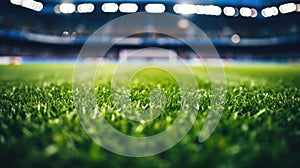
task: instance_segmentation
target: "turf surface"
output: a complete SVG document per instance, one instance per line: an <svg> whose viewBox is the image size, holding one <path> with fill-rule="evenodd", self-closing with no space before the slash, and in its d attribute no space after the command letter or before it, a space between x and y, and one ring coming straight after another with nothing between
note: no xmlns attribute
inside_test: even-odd
<svg viewBox="0 0 300 168"><path fill-rule="evenodd" d="M227 81L226 102L221 120L213 134L209 139L202 143L197 142L200 129L209 108L210 96L210 87L209 80L203 67L192 67L193 72L197 75L200 94L200 107L197 121L185 138L172 148L158 155L140 158L132 158L116 155L98 146L86 133L79 122L79 118L74 108L72 96L72 81L73 65L22 65L16 67L0 65L0 167L99 167L103 166L112 167L131 167L135 166L148 167L297 167L300 163L300 65L294 65L225 67ZM148 89L159 84L164 87L168 98L167 107L163 115L155 121L148 123L142 128L136 123L123 119L114 110L114 105L110 96L110 85L108 81L115 66L106 66L100 71L105 73L96 81L97 98L100 109L107 110L108 106L112 110L105 114L108 121L116 128L122 132L136 136L144 136L156 134L171 125L179 107L176 85L170 76L164 75L170 80L164 80L160 78L151 79L152 83L143 84L143 76L154 72L146 72L137 76L137 80L130 85L132 103L140 102L140 107L145 107L150 102L147 98Z"/></svg>

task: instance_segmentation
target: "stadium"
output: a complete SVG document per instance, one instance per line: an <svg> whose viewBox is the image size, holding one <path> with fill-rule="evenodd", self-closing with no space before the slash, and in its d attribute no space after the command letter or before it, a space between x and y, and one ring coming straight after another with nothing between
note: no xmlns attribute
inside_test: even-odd
<svg viewBox="0 0 300 168"><path fill-rule="evenodd" d="M0 167L221 167L299 167L300 162L300 2L296 0L145 0L138 1L126 0L1 0L0 8Z"/></svg>

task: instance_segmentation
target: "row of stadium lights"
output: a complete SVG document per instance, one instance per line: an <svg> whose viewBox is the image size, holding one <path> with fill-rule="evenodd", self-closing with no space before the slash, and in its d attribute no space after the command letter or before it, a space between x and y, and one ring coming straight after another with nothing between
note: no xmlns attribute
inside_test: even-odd
<svg viewBox="0 0 300 168"><path fill-rule="evenodd" d="M222 14L222 10L221 7L213 5L205 5L183 4L175 4L173 8L174 12L179 14L188 15L192 14L207 15L218 16ZM113 13L119 11L123 13L133 13L138 11L138 5L134 3L123 3L119 5L115 3L104 3L101 7L102 11L108 13ZM223 13L227 16L232 16L237 17L239 14L244 17L256 17L258 13L255 8L241 7L240 9L233 7L228 6L228 7L223 8ZM55 13L61 13L68 14L76 12L76 6L71 3L64 3L56 5L54 9ZM300 12L300 4L287 3L279 6L279 11L283 14L290 13L296 11ZM149 13L164 13L166 8L164 4L147 4L145 7L145 11ZM93 12L95 7L92 3L85 3L77 5L77 13L89 13ZM269 17L278 15L278 8L274 6L272 7L268 7L263 9L261 13L263 17Z"/></svg>
<svg viewBox="0 0 300 168"><path fill-rule="evenodd" d="M222 14L222 10L221 7L213 5L205 5L183 4L175 4L173 7L174 12L179 14L188 15L193 14L218 16ZM89 13L93 12L95 8L94 4L90 3L84 3L77 5L77 10L76 9L76 5L72 3L62 3L55 6L54 9L55 13L71 14L77 11L78 13ZM300 4L291 3L287 3L279 6L279 8L275 7L276 6L268 7L262 9L261 13L263 17L267 17L276 16L279 14L279 10L283 14L294 12L300 12ZM138 11L138 5L134 3L123 3L119 5L115 3L104 3L101 7L102 11L108 13L113 13L119 11L123 13L133 13ZM223 13L227 16L231 16L235 17L239 15L239 14L244 17L256 17L258 13L255 8L241 7L240 9L233 7L228 6L223 8ZM37 11L41 11L43 9L43 5L41 2L37 2L33 0L9 0L12 4L21 6L30 9ZM145 11L149 13L164 13L166 8L164 4L160 4L147 4L145 7Z"/></svg>

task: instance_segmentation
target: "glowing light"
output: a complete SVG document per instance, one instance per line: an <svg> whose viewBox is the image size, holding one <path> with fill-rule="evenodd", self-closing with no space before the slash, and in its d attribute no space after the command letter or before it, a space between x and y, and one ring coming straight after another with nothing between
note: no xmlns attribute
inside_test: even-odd
<svg viewBox="0 0 300 168"><path fill-rule="evenodd" d="M279 6L279 11L283 14L289 13L293 12L297 10L297 8L296 4L292 3L287 3Z"/></svg>
<svg viewBox="0 0 300 168"><path fill-rule="evenodd" d="M21 5L23 0L10 0L11 3L15 5Z"/></svg>
<svg viewBox="0 0 300 168"><path fill-rule="evenodd" d="M77 7L77 11L80 13L90 13L94 11L94 5L91 3L82 3L84 4L79 4Z"/></svg>
<svg viewBox="0 0 300 168"><path fill-rule="evenodd" d="M61 5L60 3L59 9L61 12L62 13L69 14L74 12L75 10L75 5L71 3L62 3Z"/></svg>
<svg viewBox="0 0 300 168"><path fill-rule="evenodd" d="M193 14L197 12L197 7L195 5L191 4L175 4L173 8L174 12L177 13L189 15L187 14Z"/></svg>
<svg viewBox="0 0 300 168"><path fill-rule="evenodd" d="M271 8L273 12L273 16L279 15L277 14L279 13L277 7L274 6L272 7Z"/></svg>
<svg viewBox="0 0 300 168"><path fill-rule="evenodd" d="M224 14L227 16L235 16L236 12L235 8L233 7L225 7L223 10Z"/></svg>
<svg viewBox="0 0 300 168"><path fill-rule="evenodd" d="M177 22L177 26L180 28L185 29L189 27L189 21L185 19L181 19Z"/></svg>
<svg viewBox="0 0 300 168"><path fill-rule="evenodd" d="M119 10L124 13L133 13L137 11L138 9L138 8L137 4L133 3L124 3L119 6Z"/></svg>
<svg viewBox="0 0 300 168"><path fill-rule="evenodd" d="M219 6L211 5L197 5L197 12L196 12L197 14L206 15L212 15L217 16L221 15L222 11L222 10Z"/></svg>
<svg viewBox="0 0 300 168"><path fill-rule="evenodd" d="M242 7L241 9L240 7L240 12L241 16L246 17L250 17L252 13L251 9L246 7Z"/></svg>
<svg viewBox="0 0 300 168"><path fill-rule="evenodd" d="M253 8L251 8L251 17L256 17L257 15L257 10Z"/></svg>
<svg viewBox="0 0 300 168"><path fill-rule="evenodd" d="M69 37L69 32L67 31L63 31L62 34L63 37Z"/></svg>
<svg viewBox="0 0 300 168"><path fill-rule="evenodd" d="M234 34L233 36L232 34L231 41L234 43L239 43L240 41L241 40L239 35L238 34Z"/></svg>
<svg viewBox="0 0 300 168"><path fill-rule="evenodd" d="M278 15L278 10L274 5L273 7L269 7L265 8L261 11L261 13L263 16L264 17L269 17Z"/></svg>
<svg viewBox="0 0 300 168"><path fill-rule="evenodd" d="M145 11L149 13L163 13L165 10L165 5L163 4L147 4L145 7Z"/></svg>
<svg viewBox="0 0 300 168"><path fill-rule="evenodd" d="M60 5L56 5L54 8L54 12L58 14L61 13L60 9Z"/></svg>
<svg viewBox="0 0 300 168"><path fill-rule="evenodd" d="M74 40L76 39L77 33L75 32L74 31L71 35L71 39Z"/></svg>
<svg viewBox="0 0 300 168"><path fill-rule="evenodd" d="M22 7L30 9L36 11L41 11L43 8L43 4L40 2L39 2L32 0L10 0L10 1L12 4L22 6Z"/></svg>
<svg viewBox="0 0 300 168"><path fill-rule="evenodd" d="M37 4L36 2L34 7L33 10L37 11L41 11L43 8L43 4L41 2L37 2Z"/></svg>
<svg viewBox="0 0 300 168"><path fill-rule="evenodd" d="M297 4L296 7L297 7L296 11L299 12L300 12L300 4Z"/></svg>
<svg viewBox="0 0 300 168"><path fill-rule="evenodd" d="M102 8L102 11L105 12L109 13L113 13L118 11L118 5L115 3L104 3L101 8Z"/></svg>

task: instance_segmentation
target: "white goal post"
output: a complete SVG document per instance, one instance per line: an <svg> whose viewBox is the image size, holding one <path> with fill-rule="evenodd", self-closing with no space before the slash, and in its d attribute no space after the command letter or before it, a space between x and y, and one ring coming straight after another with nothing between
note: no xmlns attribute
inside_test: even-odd
<svg viewBox="0 0 300 168"><path fill-rule="evenodd" d="M165 49L154 47L149 47L151 48L135 49L124 49L120 50L119 55L119 60L122 62L142 62L140 61L149 62L162 62L176 63L177 61L177 54L175 50L169 49Z"/></svg>

